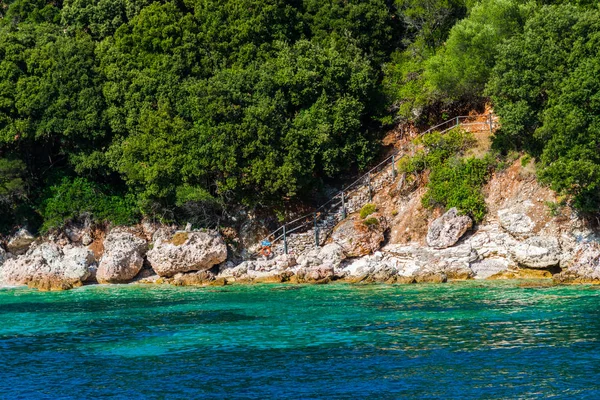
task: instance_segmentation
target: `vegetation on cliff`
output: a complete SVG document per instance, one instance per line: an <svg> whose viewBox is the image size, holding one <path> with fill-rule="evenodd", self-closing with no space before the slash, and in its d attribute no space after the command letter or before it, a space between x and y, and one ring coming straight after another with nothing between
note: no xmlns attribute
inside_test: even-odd
<svg viewBox="0 0 600 400"><path fill-rule="evenodd" d="M259 1L253 0L11 0L0 5L0 231L22 224L47 230L78 218L127 224L145 214L166 220L192 219L202 211L216 212L232 204L274 205L292 198L309 199L325 182L361 170L377 157L382 132L391 124L404 121L427 123L492 100L503 125L495 144L502 152L512 149L528 151L539 160L541 178L557 190L573 196L575 207L592 212L600 203L600 169L596 71L600 10L590 1L442 0ZM433 185L449 185L445 171L460 180L461 170L486 169L467 160L431 176ZM432 191L429 204L461 207L462 197L445 201ZM463 207L478 219L483 211L472 205Z"/></svg>

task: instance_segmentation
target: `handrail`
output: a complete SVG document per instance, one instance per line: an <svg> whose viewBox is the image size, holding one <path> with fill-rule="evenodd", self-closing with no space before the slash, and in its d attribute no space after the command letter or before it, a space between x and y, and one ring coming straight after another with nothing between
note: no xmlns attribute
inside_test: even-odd
<svg viewBox="0 0 600 400"><path fill-rule="evenodd" d="M397 150L375 166L362 175L357 179L337 192L327 201L310 213L297 218L293 221L287 222L274 231L268 234L263 240L267 240L271 237L275 237L271 243L273 244L282 238L286 241L286 236L310 224L313 218L315 223L324 216L319 212L341 195L342 197L342 208L344 207L343 200L344 193L348 192L348 194L352 193L351 188L358 184L366 178L371 176L373 172L382 166L387 164L398 155L406 151L402 148ZM431 127L416 136L419 137L434 131L446 124L451 123L455 124L439 132L443 134L461 125L469 126L479 124L489 125L491 131L493 128L493 114L482 114L467 116L458 116ZM485 116L487 121L471 122L461 124L459 119L467 119L480 118ZM288 231L285 228L294 224L304 219L308 220L303 223L295 227ZM278 236L274 236L280 231L284 231Z"/></svg>

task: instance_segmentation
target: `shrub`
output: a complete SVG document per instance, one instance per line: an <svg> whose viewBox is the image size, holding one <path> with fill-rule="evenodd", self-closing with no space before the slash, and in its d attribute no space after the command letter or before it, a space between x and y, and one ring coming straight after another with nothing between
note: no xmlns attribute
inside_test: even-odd
<svg viewBox="0 0 600 400"><path fill-rule="evenodd" d="M374 217L369 217L371 218L367 218L363 223L368 227L374 227L379 225L379 221L378 219Z"/></svg>
<svg viewBox="0 0 600 400"><path fill-rule="evenodd" d="M361 219L364 219L370 215L377 211L377 209L376 205L370 203L363 206L360 211L360 215Z"/></svg>
<svg viewBox="0 0 600 400"><path fill-rule="evenodd" d="M438 132L431 132L416 139L414 144L422 144L425 148L417 151L414 156L405 160L403 159L399 166L400 172L413 173L418 173L428 169L434 168L444 163L445 160L452 156L463 153L477 143L472 133L459 128L455 128L443 135Z"/></svg>
<svg viewBox="0 0 600 400"><path fill-rule="evenodd" d="M462 154L476 143L474 136L470 133L458 128L450 131L444 135L437 132L430 133L419 138L418 142L423 144L424 148L415 154L415 156L402 163L403 172L414 173L419 173L429 169L431 172L429 177L428 190L422 200L424 207L456 207L462 212L470 215L478 222L482 220L486 212L485 199L480 189L489 177L496 160L489 154L484 159L472 158L465 159L459 158Z"/></svg>
<svg viewBox="0 0 600 400"><path fill-rule="evenodd" d="M428 191L422 199L423 205L427 207L433 207L440 206L446 208L456 207L463 212L472 216L476 222L480 222L486 214L485 200L480 188L488 179L491 172L493 163L490 158L479 159L474 158L463 159L451 158L442 165L432 169L428 186Z"/></svg>

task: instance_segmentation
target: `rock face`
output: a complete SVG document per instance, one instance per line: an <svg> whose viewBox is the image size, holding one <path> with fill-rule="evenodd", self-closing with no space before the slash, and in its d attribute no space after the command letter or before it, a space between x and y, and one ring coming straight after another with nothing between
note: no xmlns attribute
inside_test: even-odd
<svg viewBox="0 0 600 400"><path fill-rule="evenodd" d="M377 212L368 216L364 221L357 216L353 217L341 222L334 230L331 237L332 241L341 245L345 253L349 257L357 257L367 255L379 250L385 239L384 233L388 226L385 218Z"/></svg>
<svg viewBox="0 0 600 400"><path fill-rule="evenodd" d="M227 248L223 239L218 233L198 232L176 232L175 234L166 236L159 235L154 243L153 248L147 253L147 258L152 268L158 275L168 277L172 276L178 273L207 270L225 261L227 257Z"/></svg>
<svg viewBox="0 0 600 400"><path fill-rule="evenodd" d="M335 271L332 265L323 264L319 266L311 267L307 267L299 268L294 276L295 280L299 283L327 283L331 281L336 279Z"/></svg>
<svg viewBox="0 0 600 400"><path fill-rule="evenodd" d="M338 279L337 271L346 256L343 246L337 243L330 243L320 248L316 248L304 255L298 256L298 268L294 271L295 275L291 280L299 283L326 283Z"/></svg>
<svg viewBox="0 0 600 400"><path fill-rule="evenodd" d="M210 271L198 271L189 273L181 274L176 274L173 278L173 285L178 286L202 286L207 285L215 281L215 275Z"/></svg>
<svg viewBox="0 0 600 400"><path fill-rule="evenodd" d="M26 253L30 246L35 240L35 238L26 228L22 228L13 235L9 240L7 246L8 252L14 255L21 255Z"/></svg>
<svg viewBox="0 0 600 400"><path fill-rule="evenodd" d="M221 267L217 279L225 279L229 281L265 283L274 283L287 282L293 274L292 269L297 265L295 258L291 255L281 255L268 260L245 261L238 265L228 265L229 262Z"/></svg>
<svg viewBox="0 0 600 400"><path fill-rule="evenodd" d="M529 216L522 210L518 208L511 208L507 209L498 210L498 219L502 227L511 234L516 237L526 237L531 234L535 226L535 224Z"/></svg>
<svg viewBox="0 0 600 400"><path fill-rule="evenodd" d="M26 254L8 259L0 268L0 282L10 285L26 285L43 290L62 290L80 286L90 277L94 261L93 253L86 248L69 246L61 248L54 243L44 243L39 246L29 250Z"/></svg>
<svg viewBox="0 0 600 400"><path fill-rule="evenodd" d="M315 248L307 253L299 256L297 262L300 268L305 268L318 267L322 265L328 265L337 268L346 257L343 246L337 243L331 243L319 248Z"/></svg>
<svg viewBox="0 0 600 400"><path fill-rule="evenodd" d="M431 223L426 237L427 243L431 248L442 249L447 248L454 245L464 234L467 230L471 228L473 224L470 217L463 215L458 215L458 212L456 208L452 208L443 215Z"/></svg>
<svg viewBox="0 0 600 400"><path fill-rule="evenodd" d="M114 231L109 233L104 242L104 252L98 267L96 278L99 283L122 283L127 282L134 278L142 269L145 255L148 247L146 241L128 232L122 231Z"/></svg>
<svg viewBox="0 0 600 400"><path fill-rule="evenodd" d="M596 241L592 242L580 244L579 248L571 265L559 274L553 277L556 282L561 283L600 283L600 242Z"/></svg>
<svg viewBox="0 0 600 400"><path fill-rule="evenodd" d="M553 237L549 237L535 236L518 243L514 246L510 247L509 250L512 254L518 263L531 268L546 268L559 265L561 258L561 249L557 238Z"/></svg>
<svg viewBox="0 0 600 400"><path fill-rule="evenodd" d="M378 252L373 255L354 260L343 266L342 270L338 272L339 276L352 283L418 283L439 283L446 282L447 276L443 269L438 265L427 265L426 262L429 258L425 254L417 255L420 250L416 247L406 246L408 247L389 249L390 251Z"/></svg>
<svg viewBox="0 0 600 400"><path fill-rule="evenodd" d="M487 279L499 274L506 272L511 267L511 263L507 260L503 258L488 258L471 263L470 267L473 272L473 276L477 279Z"/></svg>
<svg viewBox="0 0 600 400"><path fill-rule="evenodd" d="M6 260L7 256L5 251L0 245L0 269L2 265Z"/></svg>

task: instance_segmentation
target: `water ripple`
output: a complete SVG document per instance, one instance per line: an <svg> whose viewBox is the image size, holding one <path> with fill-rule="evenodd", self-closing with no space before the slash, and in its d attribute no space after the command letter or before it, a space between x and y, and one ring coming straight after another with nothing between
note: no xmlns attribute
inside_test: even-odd
<svg viewBox="0 0 600 400"><path fill-rule="evenodd" d="M0 399L116 397L121 398L352 398L489 398L493 399L600 398L600 291L588 286L521 288L517 282L468 282L459 284L392 286L381 285L273 286L225 287L212 289L126 286L87 287L65 293L41 293L26 289L0 289L0 382L4 382Z"/></svg>

